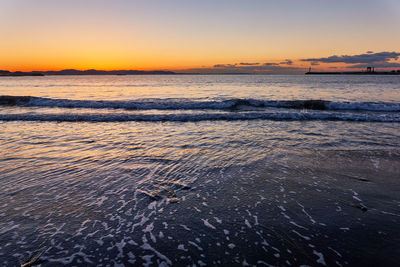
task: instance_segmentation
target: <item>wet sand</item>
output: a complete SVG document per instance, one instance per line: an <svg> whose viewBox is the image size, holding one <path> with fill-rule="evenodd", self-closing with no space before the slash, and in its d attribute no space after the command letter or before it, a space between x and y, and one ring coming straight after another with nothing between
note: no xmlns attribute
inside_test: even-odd
<svg viewBox="0 0 400 267"><path fill-rule="evenodd" d="M38 250L26 253L25 257L39 253L42 246L44 251L39 260L45 267L56 264L71 265L106 265L114 262L118 263L142 265L147 263L183 266L194 263L198 265L218 265L299 266L303 264L313 266L395 266L400 259L399 241L400 199L399 191L400 152L395 150L332 150L295 153L281 151L251 166L212 170L204 176L201 184L194 187L171 184L166 195L160 190L158 199L139 191L121 190L121 199L106 199L99 197L88 210L74 211L76 216L67 215L71 220L60 221L45 226L49 234L53 232L49 240L38 238L33 242L36 246L24 245ZM114 205L113 214L102 214L101 205ZM24 246L23 242L14 246L19 250ZM175 199L167 198L172 191ZM136 201L124 201L130 197ZM81 221L80 225L73 220Z"/></svg>
<svg viewBox="0 0 400 267"><path fill-rule="evenodd" d="M209 176L219 176L217 180L212 179L197 193L188 194L184 201L170 211L173 215L167 225L176 225L176 247L183 248L180 253L165 252L173 256L174 262L184 265L199 260L208 264L239 265L251 265L298 266L304 264L315 266L323 265L330 266L395 266L399 259L399 235L400 201L399 192L400 155L399 151L336 151L307 152L303 154L288 154L277 160L256 163L259 168L233 169ZM185 229L182 225L188 226L190 230Z"/></svg>

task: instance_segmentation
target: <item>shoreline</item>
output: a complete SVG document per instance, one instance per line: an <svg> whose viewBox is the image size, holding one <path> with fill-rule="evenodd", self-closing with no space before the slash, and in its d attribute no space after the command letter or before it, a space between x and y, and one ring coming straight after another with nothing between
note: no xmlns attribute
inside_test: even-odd
<svg viewBox="0 0 400 267"><path fill-rule="evenodd" d="M391 149L363 150L332 150L300 152L283 152L269 154L265 158L246 166L234 166L226 168L214 168L203 174L204 178L192 184L170 183L170 188L158 197L136 190L135 194L126 188L116 195L100 195L98 200L83 201L85 208L72 203L58 211L58 219L53 222L55 234L49 229L35 239L29 247L34 250L30 254L41 253L39 242L44 244L44 252L39 259L44 265L59 264L74 265L85 262L91 264L104 265L111 259L118 263L141 265L147 263L146 256L152 251L159 264L163 263L168 265L198 263L212 265L253 264L290 265L332 265L373 266L379 265L394 266L399 260L397 244L400 240L398 225L400 213L395 210L400 201L398 194L398 177L394 177L400 170L400 151ZM104 207L114 207L111 213L100 216L104 211ZM64 218L70 217L69 224L61 223ZM57 241L57 246L50 245L49 239ZM6 236L19 231L14 227ZM176 193L170 200L171 189ZM77 201L84 196L76 195ZM25 190L25 196L31 191Z"/></svg>

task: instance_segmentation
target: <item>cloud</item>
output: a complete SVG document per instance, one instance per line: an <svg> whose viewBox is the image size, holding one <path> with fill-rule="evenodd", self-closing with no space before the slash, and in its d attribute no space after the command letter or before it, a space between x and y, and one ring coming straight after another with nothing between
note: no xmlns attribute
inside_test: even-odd
<svg viewBox="0 0 400 267"><path fill-rule="evenodd" d="M289 59L284 60L286 61L280 62L280 64L288 65L292 65L293 63L293 61Z"/></svg>
<svg viewBox="0 0 400 267"><path fill-rule="evenodd" d="M322 58L313 58L301 59L301 61L308 62L331 63L337 63L356 64L360 64L365 63L369 64L376 63L388 62L391 60L396 60L400 57L400 53L396 52L383 52L373 53L371 50L366 53L357 55L346 55L338 56L336 55L328 57Z"/></svg>
<svg viewBox="0 0 400 267"><path fill-rule="evenodd" d="M253 63L241 62L243 63L239 63L239 65L246 66L252 66L261 64L259 63Z"/></svg>
<svg viewBox="0 0 400 267"><path fill-rule="evenodd" d="M373 64L373 67L378 68L398 68L400 67L400 63L394 62L378 62ZM354 65L348 67L350 68L366 68L370 66L370 64L358 64Z"/></svg>
<svg viewBox="0 0 400 267"><path fill-rule="evenodd" d="M212 67L214 68L225 68L234 67L237 65L235 64L217 64Z"/></svg>
<svg viewBox="0 0 400 267"><path fill-rule="evenodd" d="M340 67L333 65L328 65L327 68L339 70L348 68L355 69L364 69L369 66L377 68L381 68L396 69L400 68L400 52L378 52L368 51L362 54L352 55L337 55L319 58L308 58L300 59L300 62L303 62L303 66L296 66L292 59L281 60L280 62L244 62L228 64L217 64L208 67L204 66L201 68L195 68L180 70L180 72L185 73L214 74L301 74L307 71L304 66L304 62L307 62L313 66L323 66L323 63L342 63L347 65Z"/></svg>
<svg viewBox="0 0 400 267"><path fill-rule="evenodd" d="M279 64L277 63L263 63L263 66L279 66Z"/></svg>

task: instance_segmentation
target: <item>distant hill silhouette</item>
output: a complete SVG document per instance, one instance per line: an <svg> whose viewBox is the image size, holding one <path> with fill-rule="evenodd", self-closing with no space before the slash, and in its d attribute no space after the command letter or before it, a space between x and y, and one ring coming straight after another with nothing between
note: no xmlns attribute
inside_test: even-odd
<svg viewBox="0 0 400 267"><path fill-rule="evenodd" d="M108 71L91 69L87 70L64 69L66 70L54 71L42 71L22 72L20 71L12 72L5 70L0 70L0 76L34 76L55 75L162 75L177 74L174 72L170 71L154 70L150 71L134 70L114 70Z"/></svg>
<svg viewBox="0 0 400 267"><path fill-rule="evenodd" d="M0 77L3 76L44 76L44 74L40 72L22 72L20 71L12 72L5 70L0 70Z"/></svg>

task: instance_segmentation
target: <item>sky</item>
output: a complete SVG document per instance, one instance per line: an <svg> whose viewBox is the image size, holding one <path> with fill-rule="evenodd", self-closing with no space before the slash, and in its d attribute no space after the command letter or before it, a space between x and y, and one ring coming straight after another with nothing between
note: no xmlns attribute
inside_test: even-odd
<svg viewBox="0 0 400 267"><path fill-rule="evenodd" d="M380 68L400 69L400 0L394 0L213 0L34 0L0 0L0 69L16 71L62 70L67 68L112 70L125 69L152 70L168 70L210 73L222 72L275 73L295 73L310 68L321 70L358 69L371 65Z"/></svg>

